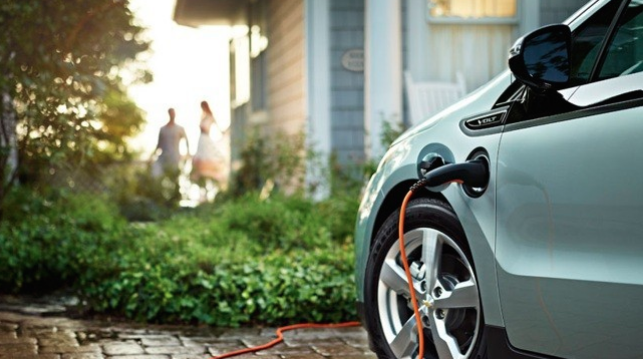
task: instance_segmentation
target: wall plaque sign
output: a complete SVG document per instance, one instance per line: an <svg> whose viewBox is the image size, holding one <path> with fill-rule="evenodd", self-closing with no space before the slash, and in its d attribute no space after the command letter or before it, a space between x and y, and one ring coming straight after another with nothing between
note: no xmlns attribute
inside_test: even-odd
<svg viewBox="0 0 643 359"><path fill-rule="evenodd" d="M364 49L350 49L345 52L342 56L341 61L343 67L347 70L356 72L360 72L364 71Z"/></svg>

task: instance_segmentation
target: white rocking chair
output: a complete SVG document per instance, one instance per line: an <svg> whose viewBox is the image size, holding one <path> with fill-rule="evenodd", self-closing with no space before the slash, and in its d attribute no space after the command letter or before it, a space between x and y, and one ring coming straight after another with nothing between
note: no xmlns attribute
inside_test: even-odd
<svg viewBox="0 0 643 359"><path fill-rule="evenodd" d="M409 71L404 72L405 82L410 112L410 119L412 124L416 124L423 121L461 99L466 93L466 86L463 74L459 72L456 75L456 83L434 81L420 82L414 82Z"/></svg>

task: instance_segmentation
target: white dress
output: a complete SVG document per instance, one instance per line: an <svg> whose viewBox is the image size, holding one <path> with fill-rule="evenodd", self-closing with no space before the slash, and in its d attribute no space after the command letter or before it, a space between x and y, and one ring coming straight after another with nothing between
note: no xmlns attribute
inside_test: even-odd
<svg viewBox="0 0 643 359"><path fill-rule="evenodd" d="M199 138L196 152L193 157L192 162L193 167L191 176L193 180L198 180L202 178L211 179L221 181L223 166L223 159L221 154L218 150L216 145L210 136L210 128L215 122L212 115L205 115L202 119L200 125L201 134Z"/></svg>

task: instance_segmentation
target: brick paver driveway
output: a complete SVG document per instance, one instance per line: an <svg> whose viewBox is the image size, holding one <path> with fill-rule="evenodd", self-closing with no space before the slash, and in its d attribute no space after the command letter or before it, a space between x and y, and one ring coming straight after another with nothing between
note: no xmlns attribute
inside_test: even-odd
<svg viewBox="0 0 643 359"><path fill-rule="evenodd" d="M77 320L66 318L64 309L57 311L47 310L47 306L15 305L0 305L0 358L25 359L96 359L100 358L127 359L204 359L229 351L265 343L275 338L274 328L231 329L227 330L184 326L154 326L93 320ZM256 354L246 354L236 358L258 357L262 359L334 358L349 359L376 359L368 348L366 334L362 328L342 328L338 329L313 329L299 330L285 333L285 342L270 349Z"/></svg>

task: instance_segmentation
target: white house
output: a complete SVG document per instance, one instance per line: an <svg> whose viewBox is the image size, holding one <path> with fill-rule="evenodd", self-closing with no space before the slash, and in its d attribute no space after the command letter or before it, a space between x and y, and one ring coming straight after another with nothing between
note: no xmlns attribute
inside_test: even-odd
<svg viewBox="0 0 643 359"><path fill-rule="evenodd" d="M290 133L305 131L311 144L323 153L335 152L342 163L380 157L384 150L379 140L383 121L409 121L408 108L403 81L406 70L415 81L455 81L457 72L464 75L467 89L473 90L506 68L507 49L522 34L543 25L562 21L588 0L247 0L177 0L174 15L175 22L186 26L219 25L237 26L238 34L230 40L231 82L232 143L238 143L250 125L267 134L279 131ZM232 148L233 162L238 156L238 149Z"/></svg>

